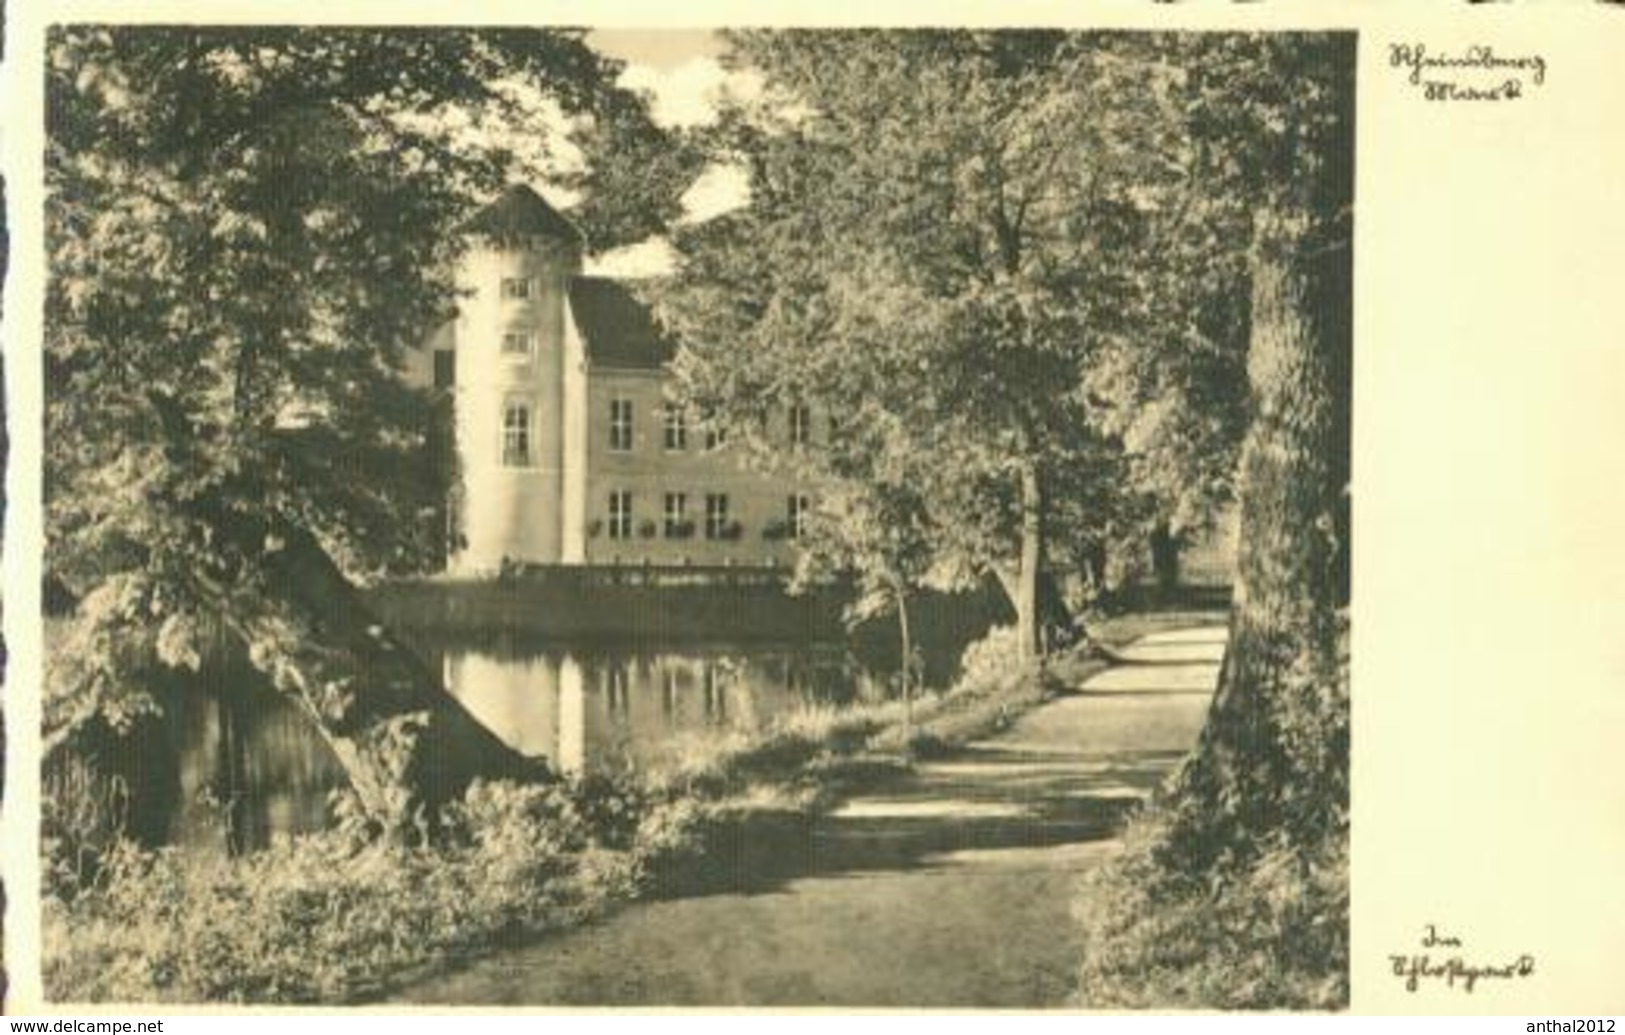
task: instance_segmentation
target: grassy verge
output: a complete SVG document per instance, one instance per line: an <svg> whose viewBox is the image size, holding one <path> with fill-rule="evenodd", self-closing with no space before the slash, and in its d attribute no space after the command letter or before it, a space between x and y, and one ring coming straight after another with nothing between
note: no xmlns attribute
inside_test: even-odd
<svg viewBox="0 0 1625 1035"><path fill-rule="evenodd" d="M1252 722L1221 732L1223 749L1204 743L1124 831L1122 850L1087 876L1074 910L1085 934L1079 998L1090 1008L1129 1008L1338 1010L1347 1007L1349 991L1347 753L1348 677L1346 629L1334 664L1307 650L1254 692L1267 693Z"/></svg>
<svg viewBox="0 0 1625 1035"><path fill-rule="evenodd" d="M901 701L805 709L787 717L758 739L691 758L662 778L660 788L682 821L661 824L670 834L661 853L649 856L648 889L653 894L683 894L737 880L739 873L783 865L783 847L808 836L818 815L848 797L899 775L914 758L937 756L992 733L1103 668L1105 664L1081 650L1055 658L1043 667L1016 664L1014 636L1001 628L966 652L961 677L947 693L924 695L910 706Z"/></svg>
<svg viewBox="0 0 1625 1035"><path fill-rule="evenodd" d="M1268 1009L1333 1010L1347 1007L1348 848L1346 834L1308 851L1298 846L1278 845L1225 874L1196 874L1163 864L1160 849L1167 843L1168 816L1154 809L1129 822L1122 851L1108 865L1090 873L1074 907L1086 933L1079 997L1090 1008Z"/></svg>
<svg viewBox="0 0 1625 1035"><path fill-rule="evenodd" d="M240 858L204 858L171 850L146 852L120 842L105 850L88 878L83 867L51 885L44 906L44 978L52 1000L77 1002L352 1002L376 997L416 976L528 939L584 923L639 895L679 893L715 873L722 854L732 867L796 834L842 796L906 767L913 754L941 751L984 735L1056 693L1100 664L1083 657L1060 658L1045 672L1012 663L1013 637L998 632L966 654L963 674L952 690L917 700L810 709L787 716L757 737L705 750L656 778L633 782L603 779L571 780L548 786L476 785L451 818L447 840L431 849L405 850L365 842L360 824L341 819L334 829Z"/></svg>

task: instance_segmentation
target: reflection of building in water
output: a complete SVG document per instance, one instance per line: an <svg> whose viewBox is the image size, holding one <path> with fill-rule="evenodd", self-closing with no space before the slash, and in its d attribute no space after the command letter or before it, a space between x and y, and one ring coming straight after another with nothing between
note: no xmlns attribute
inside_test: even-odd
<svg viewBox="0 0 1625 1035"><path fill-rule="evenodd" d="M588 753L586 733L587 720L586 679L580 662L573 655L566 655L559 659L559 690L557 747L550 757L558 768L566 772L579 773L587 769ZM495 733L507 740L507 733L503 730L492 727ZM451 686L452 693L457 693L457 687Z"/></svg>
<svg viewBox="0 0 1625 1035"><path fill-rule="evenodd" d="M663 712L669 721L676 717L680 695L679 670L677 666L666 666L661 671L662 694L661 699Z"/></svg>
<svg viewBox="0 0 1625 1035"><path fill-rule="evenodd" d="M444 681L465 707L484 726L499 733L509 745L526 756L555 758L560 738L561 667L558 659L550 657L504 658L473 652L446 652L442 666Z"/></svg>
<svg viewBox="0 0 1625 1035"><path fill-rule="evenodd" d="M546 758L565 772L633 764L645 770L670 766L701 745L765 726L776 717L815 702L849 700L876 683L844 655L755 648L741 654L716 650L689 652L583 651L571 653L435 649L444 681L474 717L523 754ZM312 832L326 825L329 793L346 785L344 772L305 716L245 668L178 678L176 705L142 729L142 742L168 741L170 750L111 751L131 797L127 834L148 845L170 844L210 852L264 848L281 837ZM72 775L47 771L46 779L65 780Z"/></svg>
<svg viewBox="0 0 1625 1035"><path fill-rule="evenodd" d="M837 696L851 695L854 678L861 685L866 678L841 664L821 681L812 676L818 669L806 661L766 655L743 659L734 656L681 654L625 655L587 658L571 653L546 653L516 659L469 651L446 651L443 669L447 686L478 720L523 754L547 758L564 771L621 767L658 768L676 761L686 744L736 731L759 729L783 713L808 705L821 685Z"/></svg>
<svg viewBox="0 0 1625 1035"><path fill-rule="evenodd" d="M715 663L707 663L704 668L702 678L704 711L708 721L715 725L725 724L727 711L726 690L722 673Z"/></svg>
<svg viewBox="0 0 1625 1035"><path fill-rule="evenodd" d="M630 712L629 670L630 661L617 661L607 665L603 674L603 681L606 688L606 699L611 713L619 713L623 716Z"/></svg>

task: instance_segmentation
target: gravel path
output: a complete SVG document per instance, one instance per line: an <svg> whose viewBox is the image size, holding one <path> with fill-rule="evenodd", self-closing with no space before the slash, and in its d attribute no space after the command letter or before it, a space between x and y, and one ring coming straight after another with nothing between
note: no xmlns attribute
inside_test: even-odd
<svg viewBox="0 0 1625 1035"><path fill-rule="evenodd" d="M1124 648L1123 657L1139 662L1100 672L1083 687L1023 716L1008 729L847 803L776 854L771 874L753 867L716 893L635 904L599 924L486 958L463 970L406 990L402 1002L474 1005L1040 1007L1066 1005L1081 951L1069 909L1082 873L1116 847L1111 834L1124 811L1152 788L1193 744L1205 716L1223 647L1223 628L1156 633Z"/></svg>

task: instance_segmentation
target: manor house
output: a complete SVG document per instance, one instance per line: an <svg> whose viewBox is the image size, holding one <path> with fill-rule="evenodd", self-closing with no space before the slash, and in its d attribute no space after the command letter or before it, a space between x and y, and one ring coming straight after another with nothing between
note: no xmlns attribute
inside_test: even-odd
<svg viewBox="0 0 1625 1035"><path fill-rule="evenodd" d="M455 574L482 575L512 565L780 566L789 564L811 500L805 486L746 468L719 433L669 397L670 365L676 350L623 282L580 273L584 238L575 226L528 187L516 186L466 224L471 244L456 275L464 295L457 315L409 358L408 379L452 393L460 488L450 505L454 534L448 569ZM769 432L794 448L828 432L827 419L816 432L807 406L793 406L769 420Z"/></svg>

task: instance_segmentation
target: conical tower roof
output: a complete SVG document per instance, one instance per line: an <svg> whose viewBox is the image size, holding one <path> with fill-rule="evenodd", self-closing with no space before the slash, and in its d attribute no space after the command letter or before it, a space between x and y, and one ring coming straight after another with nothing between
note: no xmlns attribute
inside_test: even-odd
<svg viewBox="0 0 1625 1035"><path fill-rule="evenodd" d="M561 240L578 245L584 244L584 235L569 219L560 213L536 192L524 184L516 184L462 226L464 234L484 236L497 240L509 240L540 237Z"/></svg>

